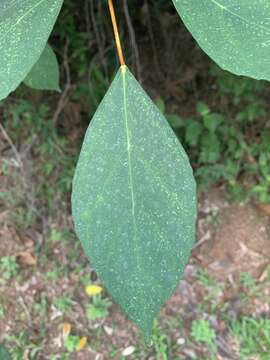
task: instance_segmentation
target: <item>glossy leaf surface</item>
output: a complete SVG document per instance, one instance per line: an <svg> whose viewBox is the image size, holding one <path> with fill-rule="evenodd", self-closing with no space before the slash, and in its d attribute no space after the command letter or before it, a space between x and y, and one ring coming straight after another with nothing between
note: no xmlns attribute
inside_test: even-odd
<svg viewBox="0 0 270 360"><path fill-rule="evenodd" d="M182 147L164 117L126 67L121 67L89 126L84 140L73 183L72 208L76 232L81 241L86 254L98 275L114 299L118 302L128 315L144 332L146 339L149 339L154 318L166 300L175 290L179 279L188 260L194 239L196 212L196 196L195 183L188 159Z"/></svg>
<svg viewBox="0 0 270 360"><path fill-rule="evenodd" d="M270 80L270 68L269 64L270 52L270 2L267 0L205 0L173 0L176 8L183 21L203 50L220 66L224 69L236 74L249 76L258 79L265 79Z"/></svg>
<svg viewBox="0 0 270 360"><path fill-rule="evenodd" d="M35 89L42 90L54 90L59 91L59 67L57 59L55 54L51 47L47 44L40 57L36 64L33 67L30 72L24 80L24 83L28 86Z"/></svg>
<svg viewBox="0 0 270 360"><path fill-rule="evenodd" d="M0 5L0 100L5 98L11 92L23 81L33 66L38 60L46 45L47 41L62 5L63 0L1 0Z"/></svg>

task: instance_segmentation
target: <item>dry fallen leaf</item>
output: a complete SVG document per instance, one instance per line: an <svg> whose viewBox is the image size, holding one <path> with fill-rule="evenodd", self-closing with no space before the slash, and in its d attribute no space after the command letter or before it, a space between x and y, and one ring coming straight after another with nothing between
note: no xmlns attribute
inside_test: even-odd
<svg viewBox="0 0 270 360"><path fill-rule="evenodd" d="M81 338L78 343L76 347L76 350L77 352L82 350L86 347L87 343L87 337L85 336Z"/></svg>
<svg viewBox="0 0 270 360"><path fill-rule="evenodd" d="M71 331L71 324L66 322L66 323L63 324L62 334L63 336L64 341L69 335Z"/></svg>
<svg viewBox="0 0 270 360"><path fill-rule="evenodd" d="M113 329L111 327L104 325L104 331L105 331L107 335L111 336L113 333Z"/></svg>
<svg viewBox="0 0 270 360"><path fill-rule="evenodd" d="M31 266L35 266L37 264L37 260L35 256L31 253L27 251L23 251L18 253L17 252L16 256L23 265Z"/></svg>
<svg viewBox="0 0 270 360"><path fill-rule="evenodd" d="M266 203L258 203L257 206L258 210L268 215L270 215L270 204Z"/></svg>
<svg viewBox="0 0 270 360"><path fill-rule="evenodd" d="M270 270L270 266L268 265L267 265L262 272L259 278L259 281L260 283L265 281L268 277L269 272Z"/></svg>
<svg viewBox="0 0 270 360"><path fill-rule="evenodd" d="M134 346L130 346L126 348L122 351L122 356L123 356L125 357L130 355L134 353L135 349L135 348Z"/></svg>
<svg viewBox="0 0 270 360"><path fill-rule="evenodd" d="M25 349L27 350L24 350L23 356L23 360L29 360L29 351L30 353L29 349Z"/></svg>

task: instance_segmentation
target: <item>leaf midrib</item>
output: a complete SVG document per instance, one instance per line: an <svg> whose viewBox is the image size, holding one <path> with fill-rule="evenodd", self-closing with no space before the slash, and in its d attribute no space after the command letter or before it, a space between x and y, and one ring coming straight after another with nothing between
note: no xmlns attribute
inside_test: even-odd
<svg viewBox="0 0 270 360"><path fill-rule="evenodd" d="M270 30L266 27L262 25L256 23L248 20L243 17L240 15L232 11L227 7L221 4L216 0L210 0L210 1L222 10L227 12L232 15L238 18L244 22L250 25L254 25L257 28L265 31L268 33L270 33Z"/></svg>
<svg viewBox="0 0 270 360"><path fill-rule="evenodd" d="M131 196L131 204L132 218L134 230L133 238L134 242L134 249L136 257L137 266L138 270L140 270L139 263L139 255L138 250L139 252L137 241L137 225L135 213L135 202L134 187L132 167L131 154L131 139L129 126L128 121L127 101L126 86L126 74L127 70L126 66L122 66L121 69L121 73L123 81L123 97L124 115L126 135L127 145L128 163L129 185Z"/></svg>
<svg viewBox="0 0 270 360"><path fill-rule="evenodd" d="M22 20L36 8L40 6L42 3L46 1L47 0L40 0L39 2L32 7L27 11L19 18L16 20L15 24L10 27L6 33L5 32L1 38L0 36L0 41L4 40L9 33L19 24Z"/></svg>

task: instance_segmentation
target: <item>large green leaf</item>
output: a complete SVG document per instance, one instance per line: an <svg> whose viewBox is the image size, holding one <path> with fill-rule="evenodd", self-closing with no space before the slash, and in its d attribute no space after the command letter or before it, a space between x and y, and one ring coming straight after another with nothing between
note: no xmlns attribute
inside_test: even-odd
<svg viewBox="0 0 270 360"><path fill-rule="evenodd" d="M12 91L23 81L33 66L38 60L46 45L47 40L60 10L63 0L1 0L0 3L0 100L5 98Z"/></svg>
<svg viewBox="0 0 270 360"><path fill-rule="evenodd" d="M51 47L47 44L40 57L36 64L32 68L30 72L24 80L24 83L28 86L35 89L42 90L54 90L59 91L59 68L57 59L55 54Z"/></svg>
<svg viewBox="0 0 270 360"><path fill-rule="evenodd" d="M76 232L82 243L84 250L92 265L110 293L126 312L131 319L142 329L148 340L153 320L162 305L173 292L188 260L194 239L196 211L196 199L195 182L187 156L164 117L147 95L126 67L121 67L118 73L96 113L88 129L84 140L73 183L72 208Z"/></svg>
<svg viewBox="0 0 270 360"><path fill-rule="evenodd" d="M219 65L224 69L239 75L244 75L259 79L265 79L270 80L270 67L269 63L270 53L270 4L269 0L194 0L173 0L174 4L180 15L183 21L194 37L202 49Z"/></svg>

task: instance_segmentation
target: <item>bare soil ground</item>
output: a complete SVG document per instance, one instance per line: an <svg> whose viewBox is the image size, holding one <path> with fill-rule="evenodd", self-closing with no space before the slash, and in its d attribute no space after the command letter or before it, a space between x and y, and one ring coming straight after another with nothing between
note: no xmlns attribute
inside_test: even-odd
<svg viewBox="0 0 270 360"><path fill-rule="evenodd" d="M112 305L107 316L100 320L89 320L85 315L85 309L90 300L84 292L83 278L95 279L94 274L83 255L75 237L57 239L53 234L63 232L63 224L55 222L51 219L48 225L50 231L43 232L34 228L27 228L23 231L11 221L12 217L8 209L1 208L0 252L1 257L14 256L19 264L18 274L7 281L0 280L0 304L5 309L0 319L0 341L7 341L7 335L16 337L8 342L9 346L16 346L16 340L23 334L28 338L21 344L23 359L55 359L64 359L61 354L67 353L63 340L63 323L71 324L72 333L82 337L87 336L88 344L82 351L69 353L67 359L124 359L125 349L132 349L129 359L163 359L154 347L146 348L135 328L116 305ZM204 359L208 352L204 343L189 342L192 320L199 318L208 319L215 330L217 348L216 359L239 359L240 345L232 336L222 316L224 313L231 318L237 318L244 314L270 317L270 282L267 274L270 256L270 218L268 212L251 204L228 203L221 190L215 189L200 196L197 242L188 266L176 292L163 308L159 317L159 327L166 335L171 359ZM251 274L261 286L260 293L248 296L244 301L242 295L246 290L240 280L240 275L247 272ZM67 311L56 307L55 300L61 297L73 300ZM13 184L14 178L1 173L1 191L7 191L8 183ZM209 283L206 287L198 276L198 272L209 273L209 279L217 279L217 285ZM72 230L70 215L66 206L67 226ZM36 306L42 303L42 299L47 299L43 306ZM32 349L36 349L36 358L32 354Z"/></svg>

